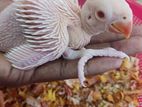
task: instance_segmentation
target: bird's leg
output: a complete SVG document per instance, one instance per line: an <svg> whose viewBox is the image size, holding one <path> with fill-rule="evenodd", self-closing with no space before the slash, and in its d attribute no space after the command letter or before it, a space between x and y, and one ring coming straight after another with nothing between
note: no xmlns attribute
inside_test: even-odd
<svg viewBox="0 0 142 107"><path fill-rule="evenodd" d="M67 49L63 55L64 58L67 59L75 59L80 58L79 62L78 63L78 75L81 85L85 87L85 82L86 80L84 74L84 67L87 61L95 56L105 56L112 57L125 58L125 57L129 58L128 55L127 55L124 53L120 51L118 51L112 48L96 49L86 49L84 48L80 50L75 50L68 48Z"/></svg>
<svg viewBox="0 0 142 107"><path fill-rule="evenodd" d="M82 57L82 53L85 53L83 52L87 49L83 48L79 50L74 50L70 48L67 48L65 52L64 51L63 56L65 59L74 60L72 59L77 59Z"/></svg>

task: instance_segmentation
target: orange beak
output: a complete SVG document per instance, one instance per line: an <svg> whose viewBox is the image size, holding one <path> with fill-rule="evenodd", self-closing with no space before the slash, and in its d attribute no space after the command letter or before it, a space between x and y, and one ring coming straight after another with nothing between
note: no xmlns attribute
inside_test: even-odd
<svg viewBox="0 0 142 107"><path fill-rule="evenodd" d="M129 38L130 36L131 35L133 22L131 21L127 23L121 22L116 22L111 24L109 28L109 31L112 32L116 33L123 34L125 38Z"/></svg>

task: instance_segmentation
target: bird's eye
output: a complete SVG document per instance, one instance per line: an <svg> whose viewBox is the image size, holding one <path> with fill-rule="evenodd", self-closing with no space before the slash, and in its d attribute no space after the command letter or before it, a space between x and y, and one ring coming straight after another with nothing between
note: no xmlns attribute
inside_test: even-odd
<svg viewBox="0 0 142 107"><path fill-rule="evenodd" d="M105 19L105 15L103 11L97 11L96 14L96 18L103 21Z"/></svg>
<svg viewBox="0 0 142 107"><path fill-rule="evenodd" d="M104 18L105 16L103 12L102 11L98 11L97 14L99 18Z"/></svg>

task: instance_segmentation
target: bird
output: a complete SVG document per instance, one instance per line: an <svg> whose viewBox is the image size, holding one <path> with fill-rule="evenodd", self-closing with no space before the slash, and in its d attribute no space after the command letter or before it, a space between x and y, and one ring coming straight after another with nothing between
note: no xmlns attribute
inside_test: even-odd
<svg viewBox="0 0 142 107"><path fill-rule="evenodd" d="M5 52L5 56L12 65L14 67L21 70L26 70L34 68L48 62L53 61L63 56L63 58L70 60L79 59L78 66L77 71L78 69L78 75L81 85L85 87L85 83L86 79L84 73L84 67L88 60L95 56L104 56L124 58L126 57L129 58L125 53L109 47L102 49L89 49L83 48L90 42L91 38L103 33L107 31L117 34L122 34L125 38L129 38L132 30L133 20L133 14L131 9L128 4L125 0L87 0L81 8L77 4L73 3L69 0L14 0L14 3L8 6L4 11L0 13L0 51Z"/></svg>

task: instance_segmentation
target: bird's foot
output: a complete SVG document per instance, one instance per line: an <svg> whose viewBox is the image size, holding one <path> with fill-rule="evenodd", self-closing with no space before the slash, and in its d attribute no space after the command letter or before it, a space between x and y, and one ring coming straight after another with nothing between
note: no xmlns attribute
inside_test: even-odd
<svg viewBox="0 0 142 107"><path fill-rule="evenodd" d="M93 58L95 56L102 56L113 57L124 58L128 58L129 60L129 56L126 54L120 51L115 50L117 49L110 48L107 48L103 49L96 49L98 50L91 49L87 49L83 51L82 56L78 63L78 75L80 82L83 87L86 87L86 80L84 72L84 69L85 65L89 59Z"/></svg>
<svg viewBox="0 0 142 107"><path fill-rule="evenodd" d="M125 57L129 59L129 56L124 53L120 51L115 50L117 49L112 48L96 49L87 49L83 48L79 50L74 50L70 48L67 48L64 54L63 53L63 57L66 59L70 59L71 60L80 58L79 62L78 63L78 75L80 82L83 87L86 87L87 86L86 83L87 82L84 74L84 69L85 65L89 59L93 58L95 56L103 56L112 57L125 58Z"/></svg>

